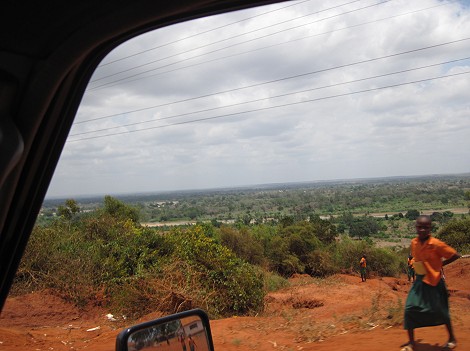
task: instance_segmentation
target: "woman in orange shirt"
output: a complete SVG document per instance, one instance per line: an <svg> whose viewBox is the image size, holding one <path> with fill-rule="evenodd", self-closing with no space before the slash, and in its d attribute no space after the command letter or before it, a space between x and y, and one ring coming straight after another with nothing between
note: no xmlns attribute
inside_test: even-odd
<svg viewBox="0 0 470 351"><path fill-rule="evenodd" d="M420 215L416 221L416 225L417 237L412 240L411 245L411 253L415 260L414 265L416 276L416 280L409 292L405 307L404 327L408 332L409 341L403 345L401 351L412 351L415 345L414 334L414 329L422 327L442 325L446 325L449 336L448 342L443 346L448 349L452 349L456 347L456 339L454 335L450 319L447 289L441 273L442 267L460 258L460 255L452 248L445 243L431 236L431 230L432 224L430 216Z"/></svg>

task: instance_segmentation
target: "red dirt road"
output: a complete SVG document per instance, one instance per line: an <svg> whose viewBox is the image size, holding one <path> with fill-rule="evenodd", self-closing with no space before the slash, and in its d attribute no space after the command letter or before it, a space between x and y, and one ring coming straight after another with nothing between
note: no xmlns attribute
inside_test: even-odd
<svg viewBox="0 0 470 351"><path fill-rule="evenodd" d="M237 317L210 321L216 351L238 351L245 350L274 351L318 351L335 350L356 351L363 350L374 351L399 350L399 345L406 340L406 333L396 321L402 317L404 304L409 286L405 278L372 278L363 284L357 276L339 275L323 280L315 280L308 277L292 277L290 287L267 296L265 312L261 315L252 317ZM105 316L109 311L97 309L82 311L45 291L8 299L0 318L0 350L19 351L114 350L115 336L130 322L123 320L111 321ZM458 350L470 350L470 259L462 259L446 267L447 284L450 292L451 315L458 343ZM416 329L417 351L439 351L447 336L444 326ZM160 316L157 312L142 319L149 320Z"/></svg>

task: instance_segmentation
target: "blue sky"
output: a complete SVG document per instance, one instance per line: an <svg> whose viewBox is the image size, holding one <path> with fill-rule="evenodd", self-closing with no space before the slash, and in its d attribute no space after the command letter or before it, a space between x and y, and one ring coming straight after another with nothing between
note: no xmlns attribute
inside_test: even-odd
<svg viewBox="0 0 470 351"><path fill-rule="evenodd" d="M269 183L470 172L470 59L470 1L337 1L294 1L195 20L147 33L124 44L108 55L94 74L83 100L48 193L49 197L197 189Z"/></svg>

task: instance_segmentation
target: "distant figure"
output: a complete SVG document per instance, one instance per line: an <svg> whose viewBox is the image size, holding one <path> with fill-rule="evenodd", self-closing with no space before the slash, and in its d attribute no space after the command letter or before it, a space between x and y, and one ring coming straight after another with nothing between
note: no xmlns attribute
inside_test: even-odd
<svg viewBox="0 0 470 351"><path fill-rule="evenodd" d="M181 337L180 341L182 346L182 350L185 351L187 350L185 341L184 336L181 336Z"/></svg>
<svg viewBox="0 0 470 351"><path fill-rule="evenodd" d="M411 254L408 256L407 265L407 269L408 281L411 281L411 279L414 283L415 279L414 260L413 256Z"/></svg>
<svg viewBox="0 0 470 351"><path fill-rule="evenodd" d="M362 255L361 259L359 265L360 263L360 271L362 283L366 281L366 269L367 265L366 254Z"/></svg>
<svg viewBox="0 0 470 351"><path fill-rule="evenodd" d="M190 351L195 351L195 349L197 346L195 342L192 338L190 334L189 337L189 339L188 344L189 342Z"/></svg>
<svg viewBox="0 0 470 351"><path fill-rule="evenodd" d="M414 329L424 327L442 325L446 326L448 333L448 341L443 347L446 349L454 349L457 345L456 339L453 333L450 317L448 301L448 295L446 286L442 276L442 267L461 257L456 251L445 243L431 236L431 232L432 222L430 216L420 215L416 220L416 227L417 237L412 240L411 245L411 253L415 261L413 265L416 275L416 280L409 291L405 306L404 321L404 328L408 333L409 341L401 346L401 351L413 351L415 346Z"/></svg>

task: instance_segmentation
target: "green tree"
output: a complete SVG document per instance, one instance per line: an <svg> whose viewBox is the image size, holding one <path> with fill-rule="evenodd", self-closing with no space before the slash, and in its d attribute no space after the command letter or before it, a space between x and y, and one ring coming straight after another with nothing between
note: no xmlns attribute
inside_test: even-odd
<svg viewBox="0 0 470 351"><path fill-rule="evenodd" d="M295 221L293 217L291 216L283 216L279 221L280 225L283 227L287 227L293 225Z"/></svg>
<svg viewBox="0 0 470 351"><path fill-rule="evenodd" d="M433 212L430 216L431 220L434 222L442 222L443 220L443 214L440 212Z"/></svg>
<svg viewBox="0 0 470 351"><path fill-rule="evenodd" d="M316 216L312 223L313 228L316 236L322 243L327 244L334 242L336 238L338 233L335 225L329 221L321 219L319 216Z"/></svg>
<svg viewBox="0 0 470 351"><path fill-rule="evenodd" d="M465 200L470 201L470 190L466 190L468 191L465 191L464 196Z"/></svg>
<svg viewBox="0 0 470 351"><path fill-rule="evenodd" d="M312 276L321 277L325 277L333 274L338 273L339 269L335 264L332 256L328 250L324 250L317 249L310 253L309 253L305 268L306 273Z"/></svg>
<svg viewBox="0 0 470 351"><path fill-rule="evenodd" d="M350 228L350 235L354 237L358 237L362 238L377 234L381 227L377 219L370 216L363 216L365 217L355 218L355 219Z"/></svg>
<svg viewBox="0 0 470 351"><path fill-rule="evenodd" d="M262 264L264 260L264 252L262 244L257 240L253 236L248 230L246 226L238 230L234 228L226 226L221 226L220 231L220 243L233 251L238 257L243 259L252 264Z"/></svg>
<svg viewBox="0 0 470 351"><path fill-rule="evenodd" d="M298 273L303 272L305 268L300 261L298 257L294 255L289 253L289 244L287 239L277 235L276 234L269 242L267 246L266 253L269 260L269 268L284 277L290 277L294 273Z"/></svg>
<svg viewBox="0 0 470 351"><path fill-rule="evenodd" d="M444 241L448 244L453 247L461 253L470 253L470 218L467 217L463 219L454 219L448 222L441 227L438 231L436 235L438 238Z"/></svg>
<svg viewBox="0 0 470 351"><path fill-rule="evenodd" d="M108 214L117 219L125 220L130 219L134 223L139 223L139 212L137 208L130 206L119 200L111 196L107 195L104 198L104 212Z"/></svg>
<svg viewBox="0 0 470 351"><path fill-rule="evenodd" d="M206 236L202 227L196 225L184 230L173 230L170 236L175 245L174 259L184 261L201 274L198 280L203 286L203 290L208 292L215 290L210 302L210 307L214 314L223 316L233 313L247 313L251 311L258 312L263 309L264 289L263 275L259 269L237 257L230 249L217 243L213 239Z"/></svg>
<svg viewBox="0 0 470 351"><path fill-rule="evenodd" d="M57 211L57 215L64 218L68 220L72 219L74 215L78 214L80 212L80 208L77 203L74 199L67 199L64 205L59 205Z"/></svg>
<svg viewBox="0 0 470 351"><path fill-rule="evenodd" d="M406 212L405 217L406 218L409 220L415 220L420 216L420 212L419 211L415 209L411 209Z"/></svg>
<svg viewBox="0 0 470 351"><path fill-rule="evenodd" d="M451 219L454 215L454 213L450 211L444 211L443 214L444 220L446 220Z"/></svg>

